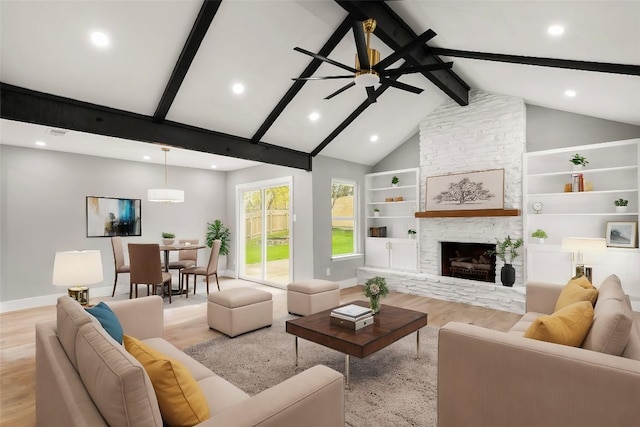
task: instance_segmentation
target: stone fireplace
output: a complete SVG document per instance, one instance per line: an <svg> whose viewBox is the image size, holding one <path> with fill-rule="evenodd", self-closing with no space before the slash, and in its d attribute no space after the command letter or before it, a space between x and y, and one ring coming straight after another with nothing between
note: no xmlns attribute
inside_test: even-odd
<svg viewBox="0 0 640 427"><path fill-rule="evenodd" d="M485 282L495 283L495 263L496 259L495 255L489 255L488 252L496 249L496 244L471 243L463 242L441 242L441 275Z"/></svg>
<svg viewBox="0 0 640 427"><path fill-rule="evenodd" d="M420 123L420 210L426 209L426 177L498 169L505 169L504 209L522 209L523 192L522 171L523 156L525 152L526 116L524 101L520 98L471 90L469 106L461 106L450 100L445 101ZM514 288L504 287L500 282L499 273L503 263L499 260L493 263L495 269L488 274L485 281L477 281L473 274L467 274L463 277L448 275L443 263L444 258L454 258L442 252L441 242L460 242L494 246L497 239L503 240L507 235L517 239L523 236L523 225L522 216L485 216L470 214L464 217L440 217L420 219L419 246L419 273L413 273L382 270L365 267L358 270L358 282L363 283L367 278L383 274L393 290L520 313L524 313L524 253L513 262L516 273L516 282ZM469 273L471 269L457 271Z"/></svg>

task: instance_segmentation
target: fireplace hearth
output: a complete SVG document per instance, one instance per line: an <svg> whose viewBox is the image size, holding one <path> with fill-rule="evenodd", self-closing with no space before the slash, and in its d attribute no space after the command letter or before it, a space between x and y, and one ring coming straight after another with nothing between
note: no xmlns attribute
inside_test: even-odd
<svg viewBox="0 0 640 427"><path fill-rule="evenodd" d="M441 242L441 272L442 276L447 276L492 283L495 283L495 268L496 260L495 255L488 255L487 251L495 250L495 244L491 244L460 242Z"/></svg>

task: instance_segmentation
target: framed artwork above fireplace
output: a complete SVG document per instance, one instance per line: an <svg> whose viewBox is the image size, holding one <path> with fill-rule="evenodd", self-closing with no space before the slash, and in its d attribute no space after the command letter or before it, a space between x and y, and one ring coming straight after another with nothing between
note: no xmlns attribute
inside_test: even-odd
<svg viewBox="0 0 640 427"><path fill-rule="evenodd" d="M426 188L426 211L474 210L499 209L504 209L504 169L489 170L427 177Z"/></svg>

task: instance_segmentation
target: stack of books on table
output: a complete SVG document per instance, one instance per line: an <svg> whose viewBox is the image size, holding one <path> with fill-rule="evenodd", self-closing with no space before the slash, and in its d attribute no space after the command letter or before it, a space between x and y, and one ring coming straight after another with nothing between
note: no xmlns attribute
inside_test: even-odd
<svg viewBox="0 0 640 427"><path fill-rule="evenodd" d="M346 306L340 307L333 310L330 315L330 324L344 327L355 331L374 323L374 318L371 309L367 307L363 307L355 304L351 304Z"/></svg>

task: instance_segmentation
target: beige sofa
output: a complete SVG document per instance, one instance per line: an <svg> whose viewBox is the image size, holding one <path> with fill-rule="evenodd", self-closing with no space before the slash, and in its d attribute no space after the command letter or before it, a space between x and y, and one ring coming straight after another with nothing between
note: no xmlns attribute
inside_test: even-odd
<svg viewBox="0 0 640 427"><path fill-rule="evenodd" d="M624 352L619 356L525 338L524 333L533 320L542 314L551 314L563 286L540 283L527 284L526 307L527 314L507 333L451 321L440 330L438 342L438 427L486 426L497 427L538 427L542 426L583 427L626 427L638 424L640 419L640 315L631 311L629 299L615 283L609 288L614 290L603 295L604 281L596 304L594 320L583 346L597 330L602 334L602 328L596 328L596 322L602 322L611 306L618 306L626 314L617 320L632 322ZM612 276L606 280L615 282L617 278Z"/></svg>
<svg viewBox="0 0 640 427"><path fill-rule="evenodd" d="M36 326L36 417L38 426L163 426L155 394L149 378L138 361L126 352L124 347L111 338L97 321L67 296L58 298L57 321L40 322ZM139 339L167 355L179 360L186 366L205 394L211 417L199 426L344 426L344 382L343 375L327 367L318 365L252 397L198 363L163 339L163 301L158 295L138 299L109 303L123 327L124 333Z"/></svg>

